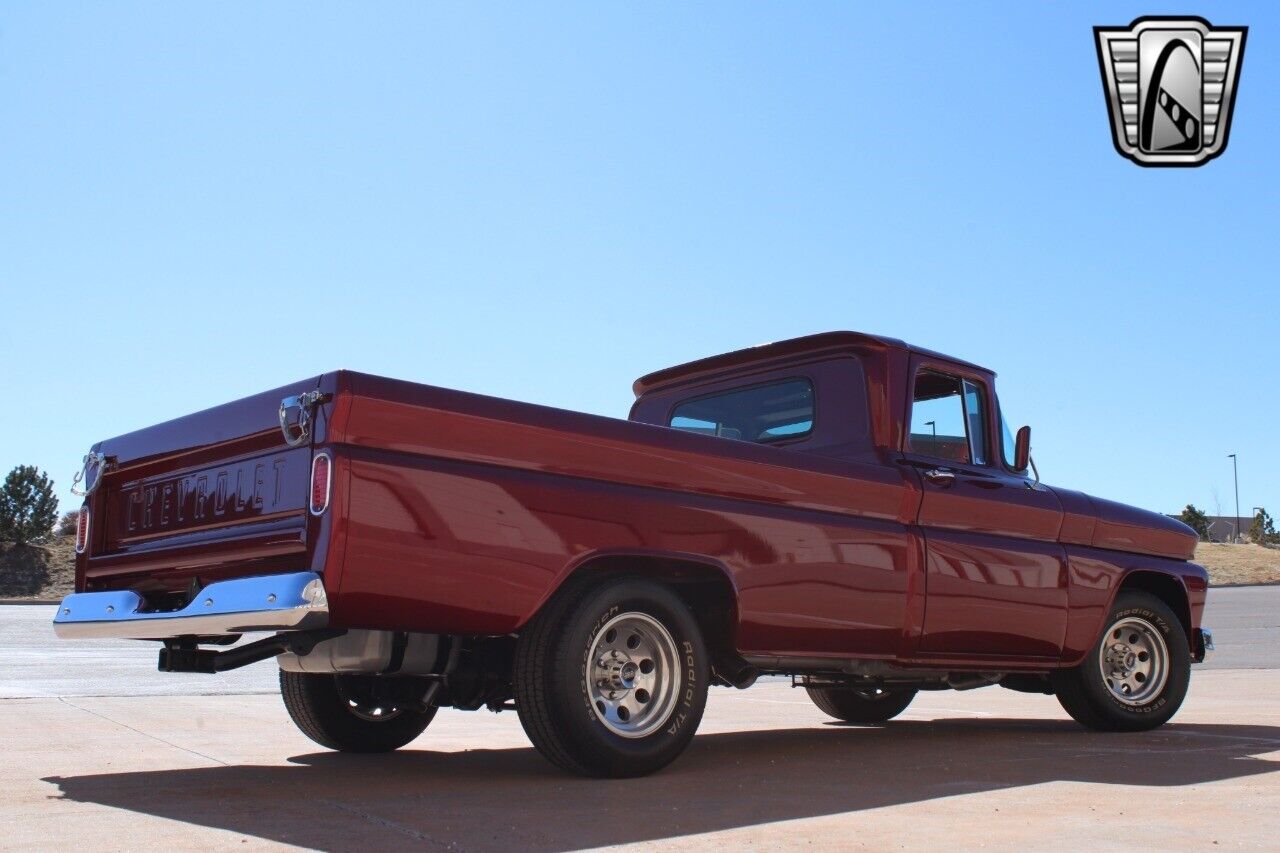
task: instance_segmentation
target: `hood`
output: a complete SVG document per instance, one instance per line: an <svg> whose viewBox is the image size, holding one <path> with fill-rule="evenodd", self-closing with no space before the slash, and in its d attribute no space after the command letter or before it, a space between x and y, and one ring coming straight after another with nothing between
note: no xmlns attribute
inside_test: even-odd
<svg viewBox="0 0 1280 853"><path fill-rule="evenodd" d="M1088 495L1096 520L1089 545L1099 548L1159 556L1188 561L1193 558L1198 539L1194 530L1180 521L1165 515Z"/></svg>

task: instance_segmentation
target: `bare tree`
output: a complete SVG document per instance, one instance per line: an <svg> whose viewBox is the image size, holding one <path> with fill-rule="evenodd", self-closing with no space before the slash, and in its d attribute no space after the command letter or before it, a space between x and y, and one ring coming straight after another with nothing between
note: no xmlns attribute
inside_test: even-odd
<svg viewBox="0 0 1280 853"><path fill-rule="evenodd" d="M1223 518L1220 495L1216 486L1211 488L1211 495L1213 510L1213 515L1218 518ZM1232 532L1232 541L1234 541L1239 532L1236 528L1238 525L1238 519L1233 523Z"/></svg>

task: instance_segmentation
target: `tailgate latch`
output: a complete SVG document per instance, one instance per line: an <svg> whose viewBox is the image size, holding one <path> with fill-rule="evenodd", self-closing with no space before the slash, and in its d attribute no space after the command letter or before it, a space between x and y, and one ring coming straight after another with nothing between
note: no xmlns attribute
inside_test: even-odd
<svg viewBox="0 0 1280 853"><path fill-rule="evenodd" d="M81 497L87 497L95 491L101 483L105 472L114 459L100 452L95 451L84 456L82 467L74 476L70 490L72 494Z"/></svg>
<svg viewBox="0 0 1280 853"><path fill-rule="evenodd" d="M315 405L329 399L330 395L318 390L314 390L299 395L283 398L280 403L279 414L280 427L287 445L297 447L307 441L311 434L313 418L312 410ZM289 414L291 409L298 409L297 421L291 421Z"/></svg>

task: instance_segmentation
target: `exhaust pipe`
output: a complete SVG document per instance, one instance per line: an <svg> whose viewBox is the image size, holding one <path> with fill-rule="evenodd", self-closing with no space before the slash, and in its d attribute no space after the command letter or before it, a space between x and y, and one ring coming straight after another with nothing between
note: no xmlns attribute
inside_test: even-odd
<svg viewBox="0 0 1280 853"><path fill-rule="evenodd" d="M190 643L175 642L166 644L159 652L158 669L163 672L179 672L212 674L242 667L289 652L299 655L306 655L320 642L345 634L345 629L327 629L315 631L282 633L224 651L201 649Z"/></svg>

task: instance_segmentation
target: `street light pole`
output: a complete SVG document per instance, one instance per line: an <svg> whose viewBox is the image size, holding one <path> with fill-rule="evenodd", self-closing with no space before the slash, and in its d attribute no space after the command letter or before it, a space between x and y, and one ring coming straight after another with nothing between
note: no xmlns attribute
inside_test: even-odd
<svg viewBox="0 0 1280 853"><path fill-rule="evenodd" d="M1239 512L1238 475L1237 455L1234 453L1227 456L1233 460L1233 474L1235 493L1235 507L1236 515L1234 527L1235 527L1235 538L1238 543L1240 537L1239 526L1240 519Z"/></svg>

